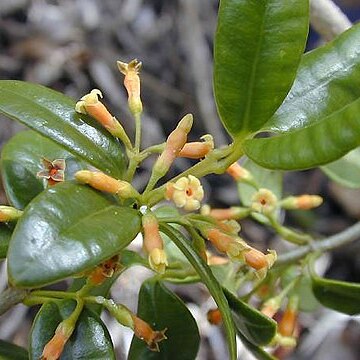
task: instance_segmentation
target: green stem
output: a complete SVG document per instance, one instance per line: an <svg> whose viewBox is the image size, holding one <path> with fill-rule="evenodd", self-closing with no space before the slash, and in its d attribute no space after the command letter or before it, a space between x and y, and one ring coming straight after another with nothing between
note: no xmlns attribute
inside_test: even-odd
<svg viewBox="0 0 360 360"><path fill-rule="evenodd" d="M241 145L242 140L240 139L225 148L212 151L210 155L190 168L186 170L169 181L176 182L180 178L189 175L195 176L199 178L212 173L216 174L220 174L224 173L229 166L236 161L243 155L243 151ZM145 204L146 202L149 206L153 206L163 198L166 184L159 187L158 188L147 193L143 200Z"/></svg>
<svg viewBox="0 0 360 360"><path fill-rule="evenodd" d="M76 299L77 296L76 293L72 292L59 291L43 290L36 290L31 292L31 296L45 297L49 298L68 299Z"/></svg>
<svg viewBox="0 0 360 360"><path fill-rule="evenodd" d="M10 287L4 291L0 294L0 315L4 314L7 311L13 306L17 304L22 302L26 297L28 294L28 290L18 289Z"/></svg>
<svg viewBox="0 0 360 360"><path fill-rule="evenodd" d="M136 115L135 113L135 150L138 155L140 153L141 137L141 116L138 112Z"/></svg>
<svg viewBox="0 0 360 360"><path fill-rule="evenodd" d="M312 243L287 253L279 256L274 266L278 266L295 262L300 259L304 258L308 254L312 252L322 252L329 251L353 242L359 239L360 235L360 221L352 226L341 232L337 234L321 240Z"/></svg>

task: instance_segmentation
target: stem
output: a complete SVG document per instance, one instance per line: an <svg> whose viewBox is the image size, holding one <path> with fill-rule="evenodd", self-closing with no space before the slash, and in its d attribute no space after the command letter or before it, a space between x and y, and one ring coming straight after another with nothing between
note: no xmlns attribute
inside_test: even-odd
<svg viewBox="0 0 360 360"><path fill-rule="evenodd" d="M31 292L31 296L45 297L49 298L68 299L76 299L76 293L72 292L57 291L45 290L36 290Z"/></svg>
<svg viewBox="0 0 360 360"><path fill-rule="evenodd" d="M13 306L17 304L21 303L28 294L27 290L12 288L10 287L0 294L0 315L4 314L7 311Z"/></svg>
<svg viewBox="0 0 360 360"><path fill-rule="evenodd" d="M360 235L360 221L352 226L337 234L321 240L312 243L287 253L279 256L274 267L285 264L292 263L304 257L309 253L318 251L323 252L331 250L353 242L354 241L359 239Z"/></svg>
<svg viewBox="0 0 360 360"><path fill-rule="evenodd" d="M243 151L241 145L243 139L239 139L232 144L222 149L216 149L208 156L203 160L183 172L169 181L176 182L180 178L189 175L195 176L199 178L212 173L219 174L224 173L229 166L236 161L243 155ZM162 199L164 194L166 185L163 185L148 193L144 198L144 203L146 203L150 206L154 205Z"/></svg>
<svg viewBox="0 0 360 360"><path fill-rule="evenodd" d="M135 150L138 155L140 151L141 137L141 116L138 112L135 116Z"/></svg>

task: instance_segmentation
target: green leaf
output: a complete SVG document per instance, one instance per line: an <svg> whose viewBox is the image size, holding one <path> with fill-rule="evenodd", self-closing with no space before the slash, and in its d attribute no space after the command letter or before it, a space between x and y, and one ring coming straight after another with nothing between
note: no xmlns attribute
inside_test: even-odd
<svg viewBox="0 0 360 360"><path fill-rule="evenodd" d="M257 131L273 115L284 99L288 92L295 77L296 71L305 47L308 30L308 20L309 4L308 0L263 0L257 1L221 0L214 49L214 84L215 96L219 114L224 125L233 137L237 137Z"/></svg>
<svg viewBox="0 0 360 360"><path fill-rule="evenodd" d="M242 166L251 172L256 181L257 185L261 188L265 188L270 190L276 195L279 200L282 196L282 188L283 176L282 172L278 171L269 170L259 166L248 158L242 165ZM238 182L238 191L240 200L243 205L247 207L251 205L253 196L257 190L253 187L245 183ZM260 214L255 213L251 215L260 222L265 224L269 223L268 219L264 216ZM276 214L278 218L280 214L280 209Z"/></svg>
<svg viewBox="0 0 360 360"><path fill-rule="evenodd" d="M277 330L277 326L275 321L269 318L239 299L226 289L222 288L226 297L233 314L234 322L237 329L248 341L255 345L265 345L269 344L275 335Z"/></svg>
<svg viewBox="0 0 360 360"><path fill-rule="evenodd" d="M12 231L10 227L6 224L4 223L0 223L0 259L2 259L6 257L10 240L11 239Z"/></svg>
<svg viewBox="0 0 360 360"><path fill-rule="evenodd" d="M0 112L10 118L18 121L48 138L57 143L71 153L87 161L97 168L117 178L121 178L125 164L125 158L117 140L93 119L75 112L75 101L69 97L40 85L18 81L0 80L0 91L2 95L0 98Z"/></svg>
<svg viewBox="0 0 360 360"><path fill-rule="evenodd" d="M91 268L118 253L132 241L140 229L140 218L138 212L132 209L119 206L102 193L98 192L87 186L80 185L70 182L66 182L45 190L28 205L23 215L17 224L12 237L8 253L8 266L10 282L19 287L36 287L51 283Z"/></svg>
<svg viewBox="0 0 360 360"><path fill-rule="evenodd" d="M332 42L305 55L300 65L296 80L289 94L274 116L261 130L266 131L275 131L283 134L269 138L261 138L249 140L245 142L244 150L249 157L262 166L274 169L286 169L291 170L308 168L332 162L341 157L351 150L360 145L360 126L358 120L358 116L360 109L360 65L358 44L360 39L360 25L355 25Z"/></svg>
<svg viewBox="0 0 360 360"><path fill-rule="evenodd" d="M97 315L85 308L79 318L74 332L66 344L60 360L115 360L115 356L113 347L110 336L105 326ZM50 302L43 305L37 315L34 321L30 337L30 360L36 360L40 359L43 349L47 342L53 337L56 328L61 321L69 317L75 307L75 302L71 300L65 300L56 302Z"/></svg>
<svg viewBox="0 0 360 360"><path fill-rule="evenodd" d="M41 159L45 158L52 161L56 159L64 159L66 163L65 176L65 180L72 180L76 171L87 168L88 164L67 151L56 143L33 131L24 131L15 135L4 147L2 151L0 164L4 187L9 201L15 207L22 209L37 195L46 188L46 182L36 176L37 172L44 170Z"/></svg>
<svg viewBox="0 0 360 360"><path fill-rule="evenodd" d="M297 282L293 289L289 292L288 297L290 297L293 295L297 295L299 298L299 310L303 312L312 312L316 310L320 305L314 295L312 288L312 281L310 275L306 269L301 269L297 266L294 265L287 268L287 269L281 276L281 285L283 289L291 282L300 276L301 278Z"/></svg>
<svg viewBox="0 0 360 360"><path fill-rule="evenodd" d="M341 185L351 188L360 188L360 147L350 152L340 159L336 161L321 167L321 170L331 179Z"/></svg>
<svg viewBox="0 0 360 360"><path fill-rule="evenodd" d="M321 278L317 276L312 276L312 286L313 292L318 301L324 306L343 313L350 315L355 315L360 313L360 284L327 279Z"/></svg>
<svg viewBox="0 0 360 360"><path fill-rule="evenodd" d="M159 343L160 352L153 352L148 349L145 342L135 337L133 337L128 358L130 360L166 359L179 360L191 360L196 359L200 341L200 337L196 322L188 309L181 299L164 286L163 282L153 281L145 281L140 290L138 304L138 316L142 319L150 323L153 329L160 330L167 328L166 334L167 339Z"/></svg>
<svg viewBox="0 0 360 360"><path fill-rule="evenodd" d="M14 344L1 340L0 341L0 359L3 360L28 360L28 355L27 351L23 348Z"/></svg>
<svg viewBox="0 0 360 360"><path fill-rule="evenodd" d="M253 354L256 359L261 360L276 360L278 359L274 357L261 348L255 345L246 339L246 338L242 333L238 331L238 334L241 340L241 341L248 350Z"/></svg>
<svg viewBox="0 0 360 360"><path fill-rule="evenodd" d="M202 281L207 287L210 293L217 304L221 314L227 338L227 341L229 349L229 360L236 360L236 342L234 325L228 303L221 287L208 266L198 254L180 231L167 224L160 224L160 230L165 234L171 238L171 239L179 248L187 258L199 275Z"/></svg>

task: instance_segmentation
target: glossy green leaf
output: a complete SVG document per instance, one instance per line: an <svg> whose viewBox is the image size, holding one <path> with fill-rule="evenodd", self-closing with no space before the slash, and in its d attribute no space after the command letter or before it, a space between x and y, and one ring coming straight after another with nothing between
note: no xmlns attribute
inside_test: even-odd
<svg viewBox="0 0 360 360"><path fill-rule="evenodd" d="M301 276L301 279L297 281L293 289L289 292L288 296L297 295L299 298L299 310L303 312L312 312L316 310L320 305L314 295L312 288L312 281L310 275L306 269L301 269L297 266L294 265L287 268L287 269L281 276L281 285L283 289L291 282L300 276Z"/></svg>
<svg viewBox="0 0 360 360"><path fill-rule="evenodd" d="M343 157L336 161L321 167L321 170L331 179L341 185L351 188L360 188L360 147L347 154Z"/></svg>
<svg viewBox="0 0 360 360"><path fill-rule="evenodd" d="M6 257L10 240L11 239L12 231L10 227L6 224L2 223L0 223L0 259L2 259Z"/></svg>
<svg viewBox="0 0 360 360"><path fill-rule="evenodd" d="M353 315L360 314L360 284L327 279L321 278L317 276L312 276L312 286L313 292L318 301L324 306L332 309L349 315Z"/></svg>
<svg viewBox="0 0 360 360"><path fill-rule="evenodd" d="M1 340L0 341L0 359L3 360L28 360L28 355L27 351L23 348L14 344Z"/></svg>
<svg viewBox="0 0 360 360"><path fill-rule="evenodd" d="M308 0L262 0L258 1L232 0L221 0L220 4L217 28L214 45L214 86L216 102L221 119L230 134L236 137L257 131L273 115L284 99L292 85L301 56L304 50L308 31L308 18L309 4Z"/></svg>
<svg viewBox="0 0 360 360"><path fill-rule="evenodd" d="M79 318L74 332L66 344L60 360L115 360L115 356L113 347L109 333L99 317L88 309L84 309ZM69 317L75 306L75 302L71 300L61 300L63 301L45 303L41 308L34 321L30 337L30 360L36 360L40 359L43 349L46 344L53 336L56 328L61 321Z"/></svg>
<svg viewBox="0 0 360 360"><path fill-rule="evenodd" d="M248 158L242 165L242 166L251 172L259 188L265 188L270 190L276 195L279 200L282 196L282 186L283 176L282 172L278 171L269 170L259 166ZM237 183L239 196L241 203L245 206L250 206L252 201L253 196L257 190L253 187L245 183L239 182ZM251 215L260 222L267 224L269 223L268 219L264 216L260 214L255 213ZM278 218L280 214L280 210L279 209L276 214Z"/></svg>
<svg viewBox="0 0 360 360"><path fill-rule="evenodd" d="M45 285L92 268L101 262L120 252L131 242L140 230L140 218L137 211L130 208L121 207L112 201L107 196L88 187L70 182L66 182L47 189L35 198L27 207L22 217L18 222L12 237L8 253L8 262L9 277L12 283L19 287L33 287Z"/></svg>
<svg viewBox="0 0 360 360"><path fill-rule="evenodd" d="M277 330L277 326L275 321L269 318L239 299L224 287L224 293L227 299L233 315L235 325L238 331L251 343L258 346L269 344L275 335Z"/></svg>
<svg viewBox="0 0 360 360"><path fill-rule="evenodd" d="M75 112L75 101L67 96L40 85L18 81L0 80L0 113L10 118L18 121L54 141L71 153L87 161L97 168L115 177L120 178L123 172L125 164L125 158L117 140L91 118Z"/></svg>
<svg viewBox="0 0 360 360"><path fill-rule="evenodd" d="M154 329L159 330L167 329L166 333L167 339L159 343L160 352L153 352L148 349L145 342L133 336L128 358L130 360L153 360L157 359L188 360L192 360L196 359L200 341L200 337L196 322L188 309L181 299L164 286L163 282L153 281L145 281L140 290L138 304L138 316L148 322Z"/></svg>
<svg viewBox="0 0 360 360"><path fill-rule="evenodd" d="M275 131L283 134L269 138L254 139L246 141L244 148L246 154L256 162L264 167L276 169L304 169L329 163L341 157L351 150L360 145L360 127L358 119L360 108L360 51L358 45L360 38L360 25L355 25L332 42L305 55L300 65L296 80L289 94L274 116L261 130L268 131Z"/></svg>
<svg viewBox="0 0 360 360"><path fill-rule="evenodd" d="M254 356L257 360L276 360L278 359L272 356L272 355L268 353L260 347L257 346L252 343L246 339L246 338L242 333L238 331L238 336L240 337L241 341L244 345Z"/></svg>
<svg viewBox="0 0 360 360"><path fill-rule="evenodd" d="M66 163L65 176L65 180L72 180L76 171L87 168L88 164L67 151L61 146L39 134L33 131L24 131L15 135L4 147L2 151L0 164L3 183L8 199L13 206L22 209L37 195L46 188L46 182L36 176L37 172L43 170L42 157L52 161L56 159L64 159Z"/></svg>
<svg viewBox="0 0 360 360"><path fill-rule="evenodd" d="M235 330L229 306L220 284L218 282L211 271L209 267L198 254L180 231L167 224L161 224L160 229L163 233L170 237L171 239L187 258L199 275L202 281L207 287L210 293L217 304L221 314L226 334L229 351L229 360L236 360L236 345Z"/></svg>

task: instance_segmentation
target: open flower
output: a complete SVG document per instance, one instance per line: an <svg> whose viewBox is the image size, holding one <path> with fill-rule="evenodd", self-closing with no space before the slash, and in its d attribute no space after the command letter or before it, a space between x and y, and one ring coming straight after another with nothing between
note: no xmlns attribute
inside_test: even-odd
<svg viewBox="0 0 360 360"><path fill-rule="evenodd" d="M37 177L43 178L48 180L48 184L50 185L54 185L58 182L60 182L64 181L66 164L64 159L57 159L53 161L51 161L45 158L42 158L42 164L44 169L40 171L37 173Z"/></svg>
<svg viewBox="0 0 360 360"><path fill-rule="evenodd" d="M200 203L204 196L204 191L199 179L191 175L186 176L188 177L182 177L174 183L168 183L166 191L166 198L173 201L177 207L182 208L187 211L192 211L200 209Z"/></svg>
<svg viewBox="0 0 360 360"><path fill-rule="evenodd" d="M277 203L277 198L275 194L271 191L267 189L263 188L261 188L253 195L252 200L252 204L251 206L252 210L266 215L271 213L275 210Z"/></svg>

